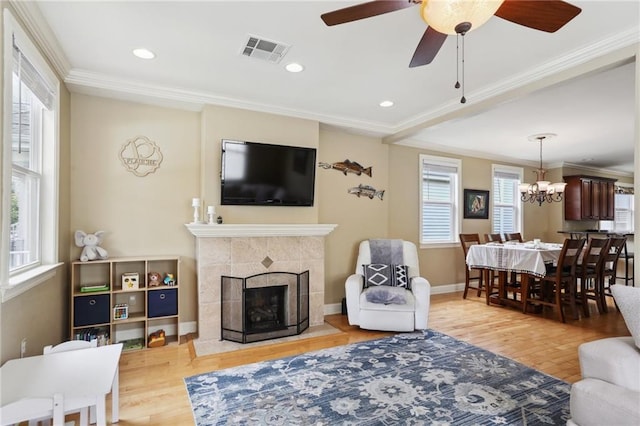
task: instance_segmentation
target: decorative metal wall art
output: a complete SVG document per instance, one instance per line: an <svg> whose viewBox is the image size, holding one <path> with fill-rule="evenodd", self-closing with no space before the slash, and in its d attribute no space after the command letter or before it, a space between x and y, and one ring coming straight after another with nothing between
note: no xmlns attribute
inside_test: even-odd
<svg viewBox="0 0 640 426"><path fill-rule="evenodd" d="M319 162L318 166L325 169L333 169L341 171L346 176L348 172L355 174L359 176L364 174L370 177L372 176L372 167L365 168L357 162L347 159L342 162L331 163Z"/></svg>
<svg viewBox="0 0 640 426"><path fill-rule="evenodd" d="M368 185L363 185L361 184L356 187L349 188L348 191L349 194L353 194L359 197L365 196L371 199L377 197L381 200L383 200L385 190L378 190L373 187Z"/></svg>

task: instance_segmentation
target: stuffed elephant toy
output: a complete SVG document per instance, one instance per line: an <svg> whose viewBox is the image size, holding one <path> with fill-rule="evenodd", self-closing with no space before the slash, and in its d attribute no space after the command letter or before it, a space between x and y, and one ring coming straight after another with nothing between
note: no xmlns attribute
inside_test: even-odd
<svg viewBox="0 0 640 426"><path fill-rule="evenodd" d="M93 234L88 234L78 229L75 233L75 245L83 248L79 260L83 262L100 259L108 259L108 252L100 246L105 231L98 231Z"/></svg>

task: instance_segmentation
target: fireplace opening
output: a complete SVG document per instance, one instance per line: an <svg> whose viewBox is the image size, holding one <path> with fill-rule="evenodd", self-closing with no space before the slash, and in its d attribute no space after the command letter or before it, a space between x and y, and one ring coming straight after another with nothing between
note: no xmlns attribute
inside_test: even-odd
<svg viewBox="0 0 640 426"><path fill-rule="evenodd" d="M245 298L246 332L251 333L280 330L286 327L285 319L286 295L287 285L269 287L246 289Z"/></svg>
<svg viewBox="0 0 640 426"><path fill-rule="evenodd" d="M295 335L301 333L309 327L309 270L301 273L279 272L272 272L254 275L246 278L221 276L221 339L243 343L247 343Z"/></svg>

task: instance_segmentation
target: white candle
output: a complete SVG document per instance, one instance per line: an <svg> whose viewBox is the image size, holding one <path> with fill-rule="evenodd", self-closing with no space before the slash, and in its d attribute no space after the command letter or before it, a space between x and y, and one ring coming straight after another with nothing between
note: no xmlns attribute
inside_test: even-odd
<svg viewBox="0 0 640 426"><path fill-rule="evenodd" d="M207 209L207 213L211 215L215 214L215 211L214 206L208 206Z"/></svg>
<svg viewBox="0 0 640 426"><path fill-rule="evenodd" d="M200 199L198 198L193 198L192 201L192 207L200 207Z"/></svg>

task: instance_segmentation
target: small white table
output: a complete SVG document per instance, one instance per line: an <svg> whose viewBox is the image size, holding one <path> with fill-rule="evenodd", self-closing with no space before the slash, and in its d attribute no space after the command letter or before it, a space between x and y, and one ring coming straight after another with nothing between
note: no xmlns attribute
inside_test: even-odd
<svg viewBox="0 0 640 426"><path fill-rule="evenodd" d="M118 422L119 387L118 372L118 365L122 349L122 343L111 345L36 356L7 361L0 369L1 392L0 397L0 424L7 425L48 415L35 407L52 407L51 402L56 398L61 398L65 411L96 404L97 426L106 426L106 395L112 391L112 423ZM72 402L77 405L69 406ZM49 411L48 416L54 412Z"/></svg>

